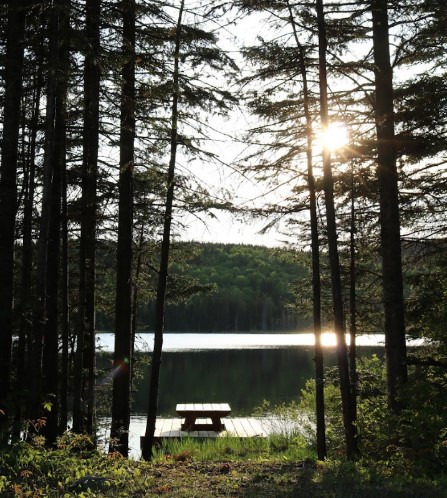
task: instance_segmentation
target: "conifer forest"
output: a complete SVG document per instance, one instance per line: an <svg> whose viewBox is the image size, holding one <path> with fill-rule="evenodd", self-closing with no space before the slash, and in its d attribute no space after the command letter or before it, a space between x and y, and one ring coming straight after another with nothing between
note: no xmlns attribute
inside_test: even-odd
<svg viewBox="0 0 447 498"><path fill-rule="evenodd" d="M412 461L434 472L445 468L447 453L447 237L447 4L442 0L7 0L0 6L0 444L3 448L38 431L50 448L67 430L95 437L97 425L97 332L114 331L110 412L110 451L128 455L135 337L141 329L154 332L143 459L152 459L164 331L314 331L315 343L312 416L315 423L315 452L322 461L331 451L331 437L327 437L327 386L336 387L342 454L348 461L372 454ZM188 240L188 225L214 223L224 214L248 225L254 222L277 234L275 248L250 244L214 244ZM359 367L355 336L375 333L385 335L383 367L374 384L371 372ZM329 328L336 333L337 369L327 377L320 334ZM407 338L424 339L421 347L407 348ZM249 196L247 182L257 190L248 203Z"/></svg>

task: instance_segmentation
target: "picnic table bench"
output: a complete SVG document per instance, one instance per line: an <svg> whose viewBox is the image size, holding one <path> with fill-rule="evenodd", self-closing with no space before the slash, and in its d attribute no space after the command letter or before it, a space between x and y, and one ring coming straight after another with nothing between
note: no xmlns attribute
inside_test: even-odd
<svg viewBox="0 0 447 498"><path fill-rule="evenodd" d="M222 422L221 418L231 414L231 409L229 403L187 403L185 404L176 404L176 411L179 416L185 419L181 426L181 429L186 431L205 430L220 431L225 429L225 425ZM195 421L199 418L211 419L211 423L198 423Z"/></svg>

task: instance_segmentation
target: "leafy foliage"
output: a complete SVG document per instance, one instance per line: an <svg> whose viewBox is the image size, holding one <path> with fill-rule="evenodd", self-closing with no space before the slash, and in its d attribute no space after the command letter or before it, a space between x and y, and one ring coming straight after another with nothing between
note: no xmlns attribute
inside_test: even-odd
<svg viewBox="0 0 447 498"><path fill-rule="evenodd" d="M173 274L180 270L187 279L196 280L206 287L215 286L214 293L198 295L186 303L167 307L167 330L227 331L272 330L284 330L301 328L308 323L303 312L294 315L288 311L287 304L294 302L289 283L302 280L307 271L304 265L295 259L296 253L287 251L256 246L242 245L200 244L195 246L199 249L198 254L189 261L187 266L182 268L173 268Z"/></svg>
<svg viewBox="0 0 447 498"><path fill-rule="evenodd" d="M433 367L426 369L417 366L409 371L409 384L402 389L401 400L404 407L399 414L390 412L387 408L385 367L381 359L374 355L369 358L362 358L358 366L359 383L358 388L358 413L357 428L362 459L380 467L390 473L411 471L416 475L424 475L441 474L445 472L445 458L447 450L447 407L445 397L440 394L447 387L447 371ZM335 369L328 374L325 389L327 431L331 455L336 456L343 451L343 427ZM314 409L314 381L309 381L302 394L301 409L312 418Z"/></svg>
<svg viewBox="0 0 447 498"><path fill-rule="evenodd" d="M106 456L88 449L90 442L83 437L67 434L58 440L57 448L36 447L27 443L20 443L0 452L0 494L6 498L39 496L88 497L139 497L154 498L160 496L167 496L175 498L221 498L229 496L251 498L270 498L282 496L310 496L318 498L374 498L378 497L392 498L440 498L445 496L445 480L418 479L407 472L391 476L370 465L349 463L332 460L325 462L316 462L309 458L307 451L294 441L276 437L267 442L260 440L245 442L229 439L199 442L186 439L160 450L152 463L125 459L116 454Z"/></svg>

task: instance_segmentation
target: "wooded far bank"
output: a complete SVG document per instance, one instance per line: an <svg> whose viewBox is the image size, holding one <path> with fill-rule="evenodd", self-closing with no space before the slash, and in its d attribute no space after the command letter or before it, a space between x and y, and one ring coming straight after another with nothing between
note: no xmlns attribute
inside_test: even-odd
<svg viewBox="0 0 447 498"><path fill-rule="evenodd" d="M234 332L243 331L299 331L312 326L309 287L309 253L247 245L196 243L175 243L173 247L174 254L181 251L186 259L181 263L172 264L170 279L177 287L177 296L171 291L166 309L166 331L213 332L228 331ZM148 274L149 281L140 280L139 285L146 299L141 298L136 317L137 331L154 331L154 301L148 301L154 294L156 282L155 275ZM99 278L99 293L103 306L97 317L97 330L114 330L113 314L107 311L113 309L111 300L106 307L106 297L114 287L114 272L107 271L107 267L101 264L101 252L98 265L106 270ZM294 288L304 286L307 292L302 295L301 309L297 308ZM189 287L186 294L182 296L182 283L188 282ZM113 244L107 244L108 250L113 251Z"/></svg>

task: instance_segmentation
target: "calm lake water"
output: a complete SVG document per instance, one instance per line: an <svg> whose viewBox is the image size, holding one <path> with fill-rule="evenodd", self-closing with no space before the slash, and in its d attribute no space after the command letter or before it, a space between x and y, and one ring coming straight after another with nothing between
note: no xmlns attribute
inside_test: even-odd
<svg viewBox="0 0 447 498"><path fill-rule="evenodd" d="M298 399L307 380L314 378L314 335L309 333L232 334L228 333L213 334L201 333L166 333L164 337L159 396L159 417L175 416L176 403L201 402L228 402L232 408L232 416L248 415L266 399L274 405ZM138 437L144 432L149 386L149 371L147 365L143 369L143 376L136 384L130 431L132 455L138 457ZM384 335L370 335L357 337L358 355L384 354ZM322 337L325 348L324 359L327 366L336 366L335 339L329 332ZM153 334L139 334L137 345L140 359L153 350ZM109 352L113 351L113 333L99 333L98 344L102 351ZM417 346L419 342L408 342L408 346Z"/></svg>
<svg viewBox="0 0 447 498"><path fill-rule="evenodd" d="M306 381L314 377L314 335L309 333L230 334L184 333L166 333L164 337L159 399L159 416L171 416L175 414L176 403L199 402L229 402L235 415L248 415L265 400L278 404L297 399ZM144 367L143 378L137 383L134 398L133 413L136 415L146 413L149 384L148 368ZM359 355L383 354L384 336L380 335L358 336ZM329 366L336 366L335 341L333 334L328 333L323 336L325 346L325 363ZM139 334L137 345L140 356L152 352L153 334ZM97 342L103 351L113 351L113 333L100 333Z"/></svg>

